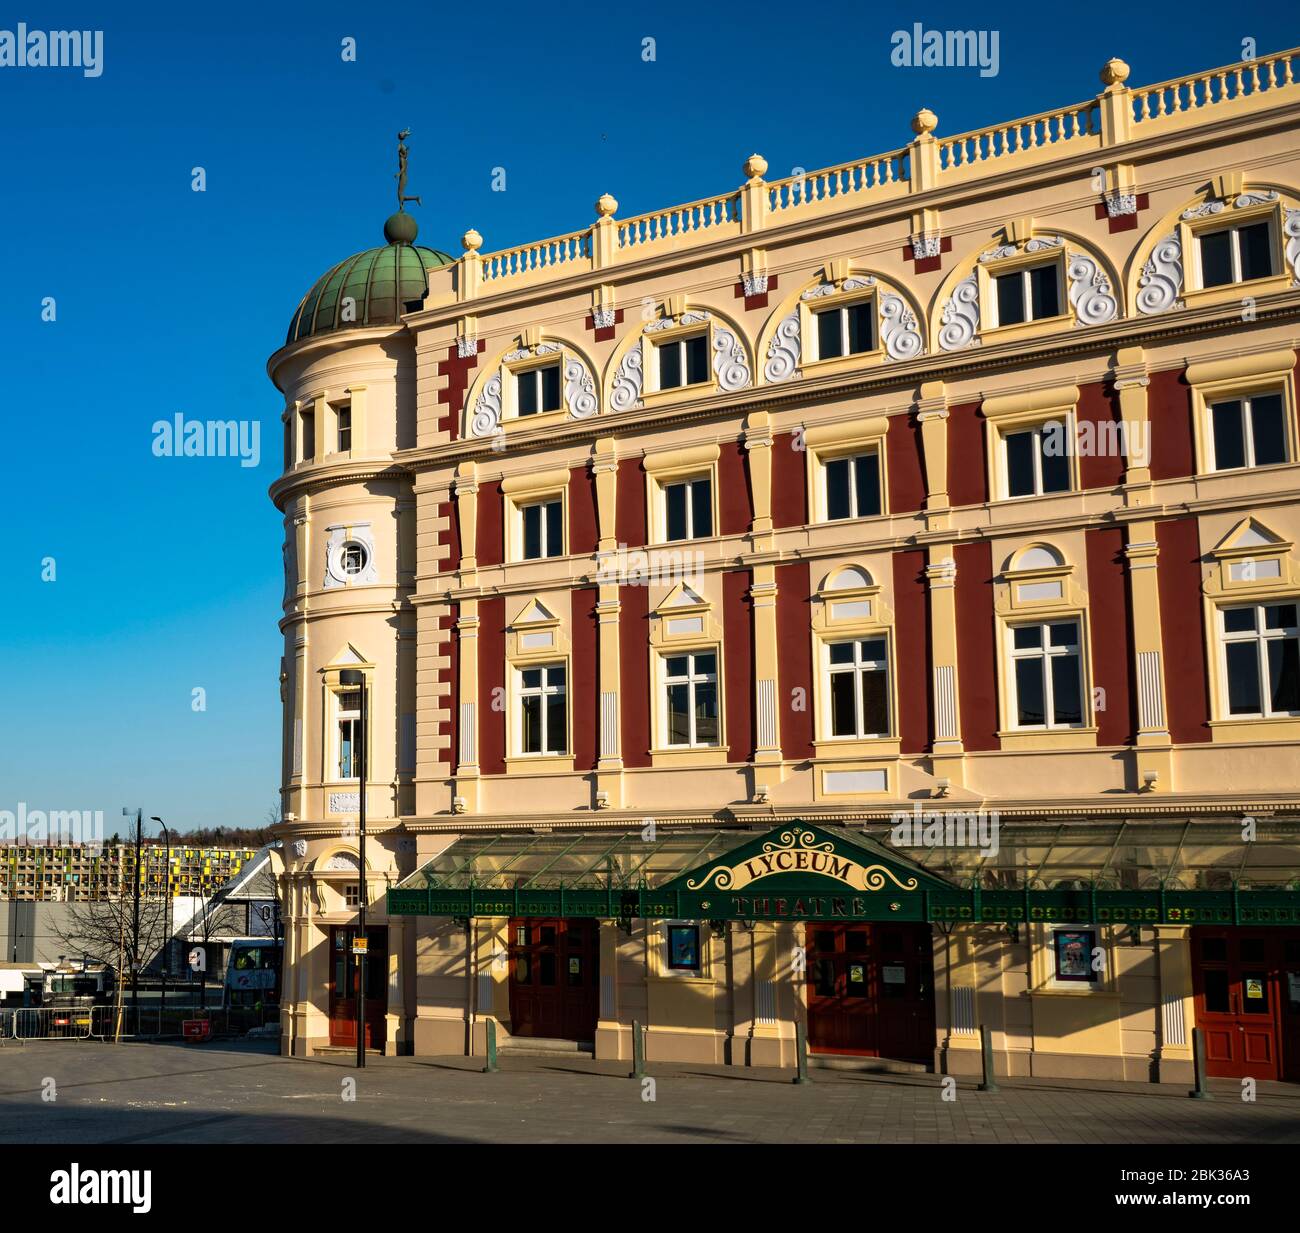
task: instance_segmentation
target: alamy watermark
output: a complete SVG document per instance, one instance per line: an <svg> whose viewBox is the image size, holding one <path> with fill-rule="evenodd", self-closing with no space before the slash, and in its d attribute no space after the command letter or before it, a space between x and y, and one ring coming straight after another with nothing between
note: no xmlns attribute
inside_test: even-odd
<svg viewBox="0 0 1300 1233"><path fill-rule="evenodd" d="M158 420L152 426L153 439L152 452L158 457L239 457L241 467L256 468L260 461L260 420L203 421L186 419L179 411L171 420Z"/></svg>
<svg viewBox="0 0 1300 1233"><path fill-rule="evenodd" d="M890 59L894 67L978 67L981 78L998 76L1000 62L999 49L1000 34L998 30L926 30L921 22L914 22L911 30L897 30L891 36L892 49Z"/></svg>
<svg viewBox="0 0 1300 1233"><path fill-rule="evenodd" d="M85 77L96 78L103 73L103 30L46 31L30 30L25 22L20 22L14 30L0 29L0 68L81 68Z"/></svg>
<svg viewBox="0 0 1300 1233"><path fill-rule="evenodd" d="M999 851L999 815L997 811L929 811L924 809L919 801L914 801L912 812L896 811L891 815L890 841L897 847L926 848L974 848L984 857L994 857Z"/></svg>
<svg viewBox="0 0 1300 1233"><path fill-rule="evenodd" d="M697 550L657 549L629 551L626 545L620 544L616 551L599 553L595 579L598 583L647 586L683 582L699 587L704 571L704 554Z"/></svg>
<svg viewBox="0 0 1300 1233"><path fill-rule="evenodd" d="M16 810L0 810L0 843L23 846L45 845L58 846L101 846L104 838L104 818L102 810L29 810L25 802L19 801Z"/></svg>

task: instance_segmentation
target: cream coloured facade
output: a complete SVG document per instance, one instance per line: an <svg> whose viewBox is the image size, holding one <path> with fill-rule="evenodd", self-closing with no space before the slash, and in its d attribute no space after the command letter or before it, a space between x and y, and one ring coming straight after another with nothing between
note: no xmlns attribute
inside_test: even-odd
<svg viewBox="0 0 1300 1233"><path fill-rule="evenodd" d="M285 470L271 494L284 516L285 1051L303 1055L346 1039L348 931L361 893L381 934L375 1036L390 1051L482 1052L489 1019L505 1039L553 1022L606 1057L630 1057L632 1020L647 1025L649 1057L790 1066L799 1021L823 1051L885 1055L886 1002L908 1006L907 1056L956 1074L977 1068L979 1024L991 1029L998 1066L1012 1073L1185 1081L1195 1025L1212 1035L1265 969L1275 1077L1300 1064L1287 977L1300 952L1259 959L1228 930L1224 963L1191 924L1027 920L1020 928L928 919L894 935L740 906L725 920L591 917L590 933L513 914L389 915L387 893L404 880L510 874L479 842L499 836L532 877L569 835L578 850L680 837L678 874L692 869L686 835L734 834L736 847L794 822L884 840L898 810L997 815L1003 863L920 843L898 852L940 874L985 885L1290 886L1300 874L1296 603L1300 603L1296 348L1300 340L1300 96L1290 52L1138 90L1115 60L1088 102L952 138L922 109L906 147L797 178L771 180L754 154L736 191L624 221L607 193L590 227L496 253L467 230L459 258L420 247L404 212L386 224L387 245L340 264L311 290L268 369L285 400ZM358 700L338 674L363 671L370 698L367 870L356 866ZM1079 946L1101 966L1076 974Z"/></svg>

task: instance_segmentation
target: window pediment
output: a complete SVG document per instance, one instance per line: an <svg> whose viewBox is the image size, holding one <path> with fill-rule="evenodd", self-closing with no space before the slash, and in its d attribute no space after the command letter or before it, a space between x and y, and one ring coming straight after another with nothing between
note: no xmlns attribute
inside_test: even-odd
<svg viewBox="0 0 1300 1233"><path fill-rule="evenodd" d="M1207 555L1217 566L1206 578L1204 589L1207 596L1243 598L1266 596L1295 589L1300 575L1294 553L1294 543L1283 538L1254 516L1248 516L1235 525Z"/></svg>

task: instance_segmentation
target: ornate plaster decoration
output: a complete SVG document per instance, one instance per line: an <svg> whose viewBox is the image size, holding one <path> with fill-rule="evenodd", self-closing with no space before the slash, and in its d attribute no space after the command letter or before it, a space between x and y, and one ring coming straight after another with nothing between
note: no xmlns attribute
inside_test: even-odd
<svg viewBox="0 0 1300 1233"><path fill-rule="evenodd" d="M1118 304L1113 294L1109 278L1092 258L1080 253L1069 253L1067 257L1066 273L1069 283L1068 298L1075 311L1076 325L1093 325L1102 324L1115 318L1118 312Z"/></svg>
<svg viewBox="0 0 1300 1233"><path fill-rule="evenodd" d="M1272 203L1279 199L1279 195L1275 190L1265 192L1244 192L1236 197L1233 203L1235 208Z"/></svg>
<svg viewBox="0 0 1300 1233"><path fill-rule="evenodd" d="M1123 192L1111 191L1103 194L1103 200L1109 218L1137 214L1137 194L1133 192Z"/></svg>
<svg viewBox="0 0 1300 1233"><path fill-rule="evenodd" d="M765 380L774 383L783 382L799 375L798 369L801 353L801 337L800 312L797 307L780 322L767 350L767 361L764 368Z"/></svg>
<svg viewBox="0 0 1300 1233"><path fill-rule="evenodd" d="M1225 204L1222 200L1214 199L1189 208L1183 211L1181 216L1183 220L1188 221L1218 214L1224 210Z"/></svg>
<svg viewBox="0 0 1300 1233"><path fill-rule="evenodd" d="M375 558L373 532L370 523L346 524L326 527L326 565L322 588L328 589L360 584L375 583L379 581ZM344 565L345 548L358 544L365 555L360 571L349 573Z"/></svg>
<svg viewBox="0 0 1300 1233"><path fill-rule="evenodd" d="M470 335L457 337L457 356L462 359L471 357L477 354L478 342L477 337Z"/></svg>
<svg viewBox="0 0 1300 1233"><path fill-rule="evenodd" d="M938 233L931 235L924 234L912 235L911 240L913 259L938 257L941 253L941 237Z"/></svg>
<svg viewBox="0 0 1300 1233"><path fill-rule="evenodd" d="M867 289L875 285L876 279L872 276L852 276L847 278L838 286L830 282L823 282L803 292L801 298L805 300L810 300L831 295L840 292L848 292Z"/></svg>
<svg viewBox="0 0 1300 1233"><path fill-rule="evenodd" d="M597 329L612 328L616 322L616 309L611 306L598 306L592 308L593 326Z"/></svg>
<svg viewBox="0 0 1300 1233"><path fill-rule="evenodd" d="M733 332L720 326L715 326L713 333L714 369L720 387L729 393L747 387L751 380L751 374L744 348Z"/></svg>
<svg viewBox="0 0 1300 1233"><path fill-rule="evenodd" d="M665 317L652 322L645 327L645 333L657 332L676 326L687 326L702 323L709 320L709 312L701 310L693 310L682 313L679 318Z"/></svg>
<svg viewBox="0 0 1300 1233"><path fill-rule="evenodd" d="M764 272L743 272L742 277L742 288L744 295L748 297L765 294L768 288L768 275Z"/></svg>
<svg viewBox="0 0 1300 1233"><path fill-rule="evenodd" d="M1183 287L1183 270L1181 244L1176 230L1155 245L1138 281L1140 289L1137 296L1137 306L1140 312L1149 315L1164 312L1181 305L1178 299Z"/></svg>
<svg viewBox="0 0 1300 1233"><path fill-rule="evenodd" d="M939 347L945 351L954 351L978 343L977 335L979 324L979 295L977 274L973 273L955 287L952 295L944 304L941 313L942 327L939 334Z"/></svg>
<svg viewBox="0 0 1300 1233"><path fill-rule="evenodd" d="M1023 246L1023 252L1029 254L1047 251L1064 245L1064 238L1060 236L1031 237ZM981 264L1007 257L1013 256L1022 251L1022 246L1015 243L996 246L982 253L979 258Z"/></svg>
<svg viewBox="0 0 1300 1233"><path fill-rule="evenodd" d="M899 295L885 293L880 300L879 311L881 322L881 337L886 353L891 359L902 360L913 358L923 352L923 342L918 328L916 316Z"/></svg>
<svg viewBox="0 0 1300 1233"><path fill-rule="evenodd" d="M351 872L360 872L358 859L349 853L339 852L332 855L321 867L323 871L336 872L340 871ZM340 800L346 797L349 801L355 799L354 810L359 804L359 793L336 793L331 795L331 809L335 800Z"/></svg>
<svg viewBox="0 0 1300 1233"><path fill-rule="evenodd" d="M1300 286L1300 209L1286 209L1283 230L1287 240L1285 252L1286 260L1291 269L1293 277L1293 286Z"/></svg>
<svg viewBox="0 0 1300 1233"><path fill-rule="evenodd" d="M292 849L294 856L300 859L306 856L308 846L306 840L302 839L293 840Z"/></svg>
<svg viewBox="0 0 1300 1233"><path fill-rule="evenodd" d="M617 412L627 411L639 405L641 399L644 373L642 344L638 339L625 354L616 373L610 397L610 408Z"/></svg>
<svg viewBox="0 0 1300 1233"><path fill-rule="evenodd" d="M538 344L534 347L522 347L512 351L503 357L504 362L512 362L536 356L559 353L562 349L562 344L553 340Z"/></svg>
<svg viewBox="0 0 1300 1233"><path fill-rule="evenodd" d="M502 378L499 371L486 382L477 400L472 414L470 432L472 437L484 437L493 434L501 425Z"/></svg>
<svg viewBox="0 0 1300 1233"><path fill-rule="evenodd" d="M582 360L574 356L570 356L564 366L565 388L565 400L571 418L581 419L593 415L597 409L597 401L594 382L592 377Z"/></svg>

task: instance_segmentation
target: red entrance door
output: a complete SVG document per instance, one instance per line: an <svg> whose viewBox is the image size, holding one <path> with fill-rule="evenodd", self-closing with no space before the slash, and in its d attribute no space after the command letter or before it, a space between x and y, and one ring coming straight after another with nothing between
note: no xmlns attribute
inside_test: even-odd
<svg viewBox="0 0 1300 1233"><path fill-rule="evenodd" d="M808 926L808 1034L810 1051L821 1053L846 1053L909 1060L932 1061L934 1045L934 1012L932 982L932 949L929 925L911 924L864 923L860 924L817 924Z"/></svg>
<svg viewBox="0 0 1300 1233"><path fill-rule="evenodd" d="M329 1006L329 1036L331 1045L356 1047L356 1019L360 964L352 952L352 943L359 930L353 927L331 926L330 931L331 968ZM382 1049L385 1042L385 1017L387 1006L387 926L367 927L368 949L364 965L366 974L365 1027L367 1048Z"/></svg>
<svg viewBox="0 0 1300 1233"><path fill-rule="evenodd" d="M1196 1021L1204 1036L1208 1074L1220 1077L1300 1080L1300 938L1292 938L1289 931L1195 927L1192 932Z"/></svg>
<svg viewBox="0 0 1300 1233"><path fill-rule="evenodd" d="M512 918L509 925L510 993L511 1031L514 1035L593 1042L599 1009L598 980L598 926L595 920L571 919Z"/></svg>

